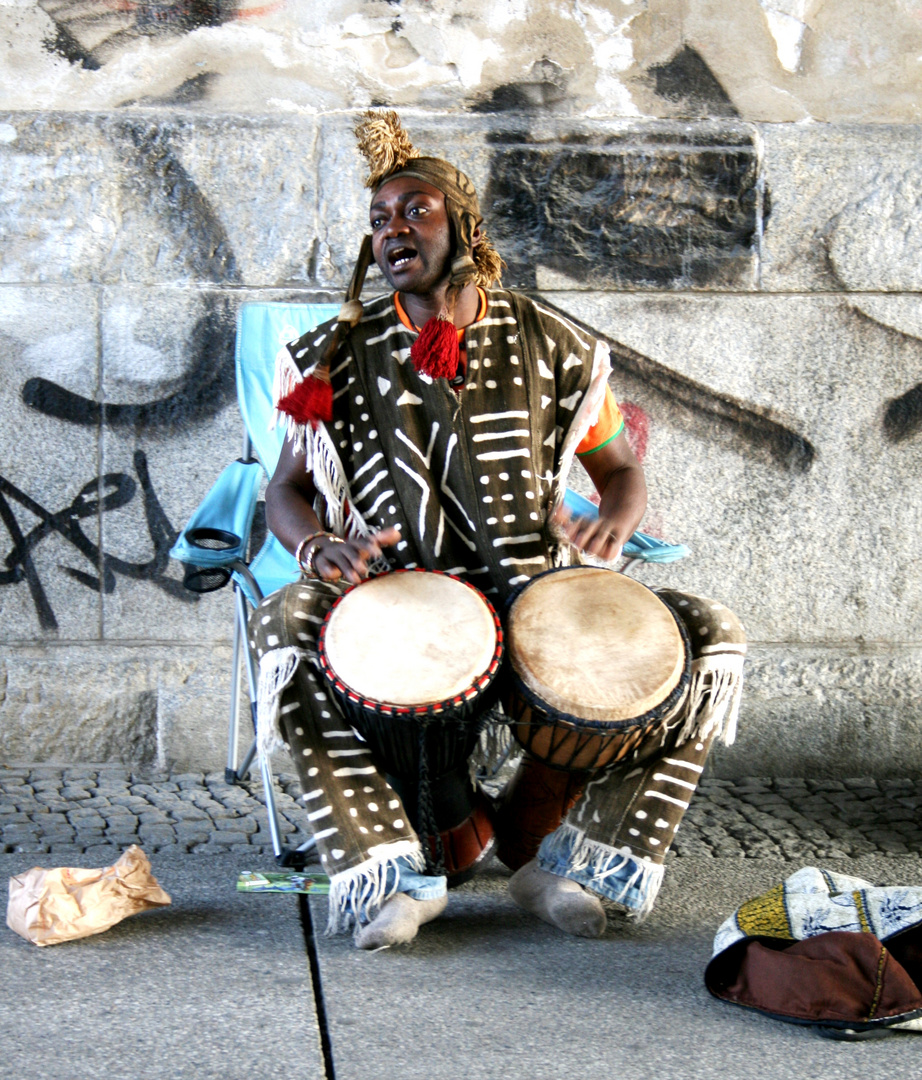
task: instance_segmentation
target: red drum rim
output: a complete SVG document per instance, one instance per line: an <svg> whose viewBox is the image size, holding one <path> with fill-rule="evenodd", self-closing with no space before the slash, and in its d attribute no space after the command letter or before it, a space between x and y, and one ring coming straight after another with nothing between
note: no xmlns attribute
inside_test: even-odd
<svg viewBox="0 0 922 1080"><path fill-rule="evenodd" d="M603 736L655 724L662 716L667 715L676 707L687 692L691 677L692 652L690 639L686 626L678 613L648 586L631 579L636 584L652 593L668 611L677 626L684 647L684 665L677 684L661 702L639 716L617 720L588 719L556 709L527 686L510 662L508 666L514 693L522 698L536 712L545 716L553 723L568 727L577 732ZM541 578L568 570L573 567L554 567L532 577L511 595L506 602L507 616L516 600L524 590Z"/></svg>
<svg viewBox="0 0 922 1080"><path fill-rule="evenodd" d="M365 709L377 715L411 718L436 716L466 705L484 693L496 679L501 670L504 654L504 631L496 610L484 594L475 586L454 574L419 567L415 568L399 568L352 585L334 602L325 618L318 637L318 653L322 674L333 689L353 706ZM483 603L491 616L495 632L495 648L487 669L464 690L448 699L421 705L401 706L369 699L344 682L330 664L326 649L326 631L334 611L353 591L382 577L396 574L417 574L438 575L454 581L471 590Z"/></svg>

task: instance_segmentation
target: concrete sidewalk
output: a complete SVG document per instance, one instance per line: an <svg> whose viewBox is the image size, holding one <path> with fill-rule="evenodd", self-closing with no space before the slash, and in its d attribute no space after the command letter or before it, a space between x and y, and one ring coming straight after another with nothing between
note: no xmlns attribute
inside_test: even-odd
<svg viewBox="0 0 922 1080"><path fill-rule="evenodd" d="M369 954L355 950L349 938L316 938L320 977L312 989L308 953L294 897L235 893L236 874L253 863L238 856L208 857L155 855L154 872L173 897L172 907L135 917L94 938L39 950L6 930L0 948L6 993L0 1006L0 1076L5 1080L59 1080L66 1075L112 1080L249 1079L282 1071L306 1080L606 1080L623 1075L638 1080L744 1080L761 1073L778 1080L914 1079L919 1075L922 1038L908 1034L857 1044L827 1042L808 1029L782 1023L715 1001L701 981L715 927L742 899L762 891L792 870L780 860L688 858L674 860L655 913L640 928L612 916L607 936L597 942L570 938L517 909L506 896L507 872L495 863L475 881L452 893L446 917L424 928L413 945ZM879 882L921 884L918 859L868 857L825 864ZM0 857L0 884L33 861L21 855ZM311 900L315 926L324 926L326 900ZM332 1052L323 1059L318 1011Z"/></svg>
<svg viewBox="0 0 922 1080"><path fill-rule="evenodd" d="M922 1036L903 1034L866 1044L829 1043L805 1028L786 1025L711 999L702 978L716 927L737 905L809 862L881 882L922 885L922 824L918 815L922 786L913 781L705 781L683 825L657 908L640 928L612 914L607 935L598 942L570 938L517 909L506 896L507 871L494 861L479 878L452 893L446 916L424 929L412 946L371 954L355 951L349 938L305 937L301 915L322 931L327 916L323 897L303 905L290 896L237 894L234 885L241 869L271 869L259 789L229 788L218 775L139 776L115 768L0 768L0 884L30 866L107 866L132 841L142 844L173 906L137 916L94 938L39 950L4 928L0 941L4 994L0 1003L0 1080L58 1080L66 1074L122 1080L212 1077L233 1080L293 1069L302 1080L438 1080L597 1078L743 1080L761 1072L779 1080L875 1078L916 1079L922 1060ZM293 837L302 818L291 777L282 804Z"/></svg>
<svg viewBox="0 0 922 1080"><path fill-rule="evenodd" d="M571 938L517 909L505 894L506 871L495 863L484 875L452 893L446 916L424 928L411 946L369 954L355 950L348 938L321 939L319 947L321 978L336 1080L596 1080L744 1080L761 1075L776 1080L856 1080L860 1077L916 1080L922 1070L922 1036L906 1033L866 1043L830 1042L804 1027L781 1023L711 998L702 979L716 927L746 897L759 894L795 869L781 860L675 859L653 915L639 927L610 914L608 933L597 942ZM922 883L918 859L826 860L825 866L883 883ZM322 898L311 900L318 926L326 911Z"/></svg>
<svg viewBox="0 0 922 1080"><path fill-rule="evenodd" d="M38 949L3 926L0 947L3 992L0 998L0 1076L4 1080L140 1080L248 1080L275 1073L296 1051L298 1080L325 1080L325 1072L307 951L296 899L290 896L251 896L234 891L238 871L252 867L252 859L235 856L198 857L156 855L153 873L172 898L171 906L137 915L94 937ZM36 864L34 856L0 856L0 887L5 904L9 877ZM101 865L83 856L74 865ZM43 865L61 865L60 860L43 860Z"/></svg>

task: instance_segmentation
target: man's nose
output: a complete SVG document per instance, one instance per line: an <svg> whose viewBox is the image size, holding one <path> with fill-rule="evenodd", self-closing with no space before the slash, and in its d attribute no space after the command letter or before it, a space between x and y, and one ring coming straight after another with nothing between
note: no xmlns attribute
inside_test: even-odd
<svg viewBox="0 0 922 1080"><path fill-rule="evenodd" d="M406 218L400 213L396 213L392 215L385 228L385 236L397 236L408 231L408 223Z"/></svg>

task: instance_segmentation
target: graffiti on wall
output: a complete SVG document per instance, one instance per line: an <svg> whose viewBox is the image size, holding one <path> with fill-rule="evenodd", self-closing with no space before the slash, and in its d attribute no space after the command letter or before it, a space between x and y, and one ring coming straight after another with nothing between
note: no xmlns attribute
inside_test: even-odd
<svg viewBox="0 0 922 1080"><path fill-rule="evenodd" d="M69 577L95 592L112 593L116 586L116 575L150 582L174 598L186 602L194 602L199 597L184 590L181 584L166 575L170 550L178 535L165 513L152 483L145 453L136 450L133 462L137 480L126 472L114 472L94 477L82 487L70 503L56 511L44 507L0 474L0 519L12 543L0 570L0 587L26 583L42 631L54 633L59 625L32 553L52 534L63 538L90 566L90 570L64 565L59 568ZM140 487L147 530L153 549L151 558L143 562L132 562L105 551L85 533L81 522L123 508L133 500ZM38 520L38 524L24 532L15 507Z"/></svg>
<svg viewBox="0 0 922 1080"><path fill-rule="evenodd" d="M562 302L561 313L609 344L615 369L640 405L625 403L630 439L642 454L660 409L676 427L703 430L731 451L794 475L808 472L819 452L798 421L773 410L721 393L626 345L581 305L582 321L561 298L570 277L583 289L651 288L675 292L693 287L744 288L750 280L769 207L751 137L735 127L696 135L669 123L641 133L577 136L546 142L518 133L488 137L489 164L483 202L491 207L490 229L510 265L509 283ZM178 280L204 282L198 311L184 332L183 374L168 392L140 401L83 397L46 374L29 376L16 390L24 407L67 424L135 432L152 441L191 429L215 416L233 400L233 296L222 287L247 284L249 272L238 265L225 221L234 208L213 206L183 164L174 128L145 117L120 116L101 125L120 154L130 147L132 166L124 177L159 230ZM42 506L8 467L0 484L0 517L9 537L0 585L28 588L42 631L53 632L57 625L36 555L47 537L63 538L90 565L42 569L42 574L61 572L89 589L109 594L121 578L149 581L177 599L192 600L167 573L167 553L176 533L157 497L143 452L130 469L75 483L66 505ZM87 521L132 503L144 506L153 555L136 561L89 541ZM888 439L901 444L922 432L922 384L882 404L881 421ZM850 311L859 301L845 298L842 307Z"/></svg>
<svg viewBox="0 0 922 1080"><path fill-rule="evenodd" d="M57 36L46 41L45 46L90 70L97 69L141 38L187 33L198 28L218 25L237 19L263 16L284 7L284 0L256 4L227 0L76 0L39 0L39 5L54 22Z"/></svg>

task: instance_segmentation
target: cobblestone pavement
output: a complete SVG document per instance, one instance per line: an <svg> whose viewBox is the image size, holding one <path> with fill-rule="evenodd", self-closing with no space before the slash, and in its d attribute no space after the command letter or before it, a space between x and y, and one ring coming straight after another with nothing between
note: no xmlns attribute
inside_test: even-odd
<svg viewBox="0 0 922 1080"><path fill-rule="evenodd" d="M174 851L272 854L261 784L227 785L222 773L187 773L174 775L134 772L116 767L0 766L0 853L96 854L103 864L113 858L113 851L138 842L147 852ZM795 861L872 854L918 855L922 850L922 780L845 779L841 781L767 778L736 780L704 779L674 843L675 856L772 857ZM285 842L293 846L303 841L303 810L295 803L300 791L295 775L281 773L278 803Z"/></svg>

